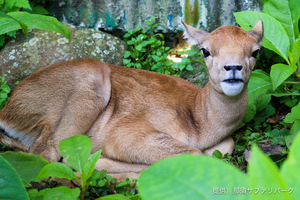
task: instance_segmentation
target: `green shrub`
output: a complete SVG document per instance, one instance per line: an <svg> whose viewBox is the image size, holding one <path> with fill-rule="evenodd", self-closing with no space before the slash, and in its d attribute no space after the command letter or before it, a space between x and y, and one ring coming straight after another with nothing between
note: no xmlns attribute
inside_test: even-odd
<svg viewBox="0 0 300 200"><path fill-rule="evenodd" d="M264 112L271 100L271 96L280 97L285 97L285 103L290 106L294 106L300 99L300 95L299 91L300 87L300 64L299 60L300 54L300 41L298 24L300 16L300 4L293 0L285 1L267 0L263 0L264 6L263 13L259 12L249 11L238 12L234 14L239 25L246 30L250 30L257 21L261 19L264 25L264 38L262 46L275 52L284 59L285 63L278 63L272 66L271 65L270 75L262 70L255 70L252 74L249 84L249 88L248 92L249 96L249 102L246 115L243 121L246 123L253 119L256 114L260 112ZM289 118L288 123L294 123L291 133L295 134L296 131L300 129L299 122L296 118ZM273 114L276 112L273 109Z"/></svg>
<svg viewBox="0 0 300 200"><path fill-rule="evenodd" d="M27 35L28 29L32 29L34 28L46 30L53 31L64 34L66 38L70 39L70 33L68 29L55 18L53 17L41 15L42 14L48 14L45 9L43 9L39 6L35 6L27 0L9 0L7 1L0 1L0 47L4 45L5 39L5 35L13 37L16 37L16 31L20 29ZM31 14L36 13L38 14Z"/></svg>
<svg viewBox="0 0 300 200"><path fill-rule="evenodd" d="M189 70L193 70L193 67L189 64L192 62L185 57L183 57L183 62L180 64L174 63L168 59L170 48L164 46L165 44L163 34L159 33L154 33L155 29L158 25L155 22L155 17L151 17L151 19L146 23L147 27L145 30L138 26L133 30L129 30L124 36L124 41L128 44L129 48L124 54L124 58L123 60L124 66L129 67L148 70L170 75L179 76L184 69ZM194 54L192 49L189 53Z"/></svg>

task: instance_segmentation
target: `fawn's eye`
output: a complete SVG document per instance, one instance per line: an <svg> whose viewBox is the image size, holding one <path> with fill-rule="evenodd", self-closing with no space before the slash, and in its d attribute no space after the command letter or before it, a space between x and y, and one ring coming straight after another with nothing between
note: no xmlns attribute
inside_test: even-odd
<svg viewBox="0 0 300 200"><path fill-rule="evenodd" d="M209 56L210 56L210 52L204 48L202 48L200 49L205 59L206 58Z"/></svg>
<svg viewBox="0 0 300 200"><path fill-rule="evenodd" d="M259 54L259 50L260 49L256 50L252 53L251 57L257 58L258 52Z"/></svg>

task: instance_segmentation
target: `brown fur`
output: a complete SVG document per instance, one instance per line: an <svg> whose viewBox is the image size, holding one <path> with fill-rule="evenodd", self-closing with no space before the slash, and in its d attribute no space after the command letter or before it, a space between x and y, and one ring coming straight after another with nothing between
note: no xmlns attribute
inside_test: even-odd
<svg viewBox="0 0 300 200"><path fill-rule="evenodd" d="M246 110L248 100L247 93L247 85L255 60L251 55L253 51L257 50L262 37L262 25L260 21L250 33L233 26L221 27L210 34L184 24L187 37L197 42L200 47L208 50L212 54L205 59L209 72L210 82L202 89L180 78L147 71L110 65L94 59L79 59L48 66L31 75L18 85L7 104L0 112L0 126L6 133L0 134L0 142L17 147L29 152L43 156L52 162L58 161L61 156L58 150L58 145L61 140L79 134L90 136L93 142L93 152L103 148L103 154L96 166L97 169L107 169L109 173L137 177L139 172L145 169L150 165L166 157L178 155L188 152L194 154L211 154L216 148L225 153L232 153L234 145L230 136L241 122ZM231 71L223 70L226 65L240 65L244 68L236 73L243 77L244 83L241 91L232 93L230 83L225 86L231 95L226 95L221 84L223 77L230 76Z"/></svg>

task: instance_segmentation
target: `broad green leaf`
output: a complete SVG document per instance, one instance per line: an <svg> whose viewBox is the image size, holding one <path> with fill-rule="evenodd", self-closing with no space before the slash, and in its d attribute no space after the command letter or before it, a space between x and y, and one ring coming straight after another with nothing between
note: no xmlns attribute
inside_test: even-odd
<svg viewBox="0 0 300 200"><path fill-rule="evenodd" d="M92 147L92 142L90 138L84 135L76 135L69 138L62 140L59 145L59 150L64 158L66 158L69 165L73 167L75 170L81 174L83 174L83 169L85 165L88 161L88 159L91 153Z"/></svg>
<svg viewBox="0 0 300 200"><path fill-rule="evenodd" d="M26 190L16 170L11 166L7 160L5 160L1 155L0 158L0 199L6 199L25 200L29 200Z"/></svg>
<svg viewBox="0 0 300 200"><path fill-rule="evenodd" d="M296 39L294 44L293 45L292 52L289 52L289 57L291 64L292 65L296 65L299 60L300 54L300 38L299 38L297 39Z"/></svg>
<svg viewBox="0 0 300 200"><path fill-rule="evenodd" d="M131 199L121 194L113 194L115 195L110 195L106 196L96 199L97 200L129 200Z"/></svg>
<svg viewBox="0 0 300 200"><path fill-rule="evenodd" d="M145 171L141 172L139 179L138 190L143 200L154 199L165 200L169 199L171 200L194 199L220 199L223 195L228 199L249 199L251 195L239 195L233 194L234 187L249 188L248 178L245 174L233 166L221 160L207 156L191 155L185 155L168 158L158 162Z"/></svg>
<svg viewBox="0 0 300 200"><path fill-rule="evenodd" d="M294 123L291 128L290 133L293 134L297 133L300 129L300 119L296 119L294 122Z"/></svg>
<svg viewBox="0 0 300 200"><path fill-rule="evenodd" d="M300 16L300 7L299 0L289 0L289 5L292 17L294 30L295 38L298 38L299 36L299 29L298 24Z"/></svg>
<svg viewBox="0 0 300 200"><path fill-rule="evenodd" d="M22 29L22 30L25 34L27 37L28 28L25 24L17 19L15 19L15 18L8 15L2 12L0 12L0 28L4 26L4 28L6 28L9 30L6 30L3 32L0 31L0 35L4 34L5 33L9 33L17 30ZM8 21L14 22L15 26L17 22L18 26L19 24L19 28L14 28L10 27L11 23L7 22ZM5 22L3 23L9 23L7 24L2 25L3 21Z"/></svg>
<svg viewBox="0 0 300 200"><path fill-rule="evenodd" d="M292 197L286 192L280 192L282 193L277 192L275 193L274 191L279 189L288 191L288 187L280 173L278 168L274 162L268 157L255 145L252 148L252 150L248 167L250 186L253 190L251 194L252 199L255 200L275 199L278 200L288 200ZM258 189L259 190L257 193L253 191ZM273 193L269 194L271 188ZM266 192L262 192L263 189Z"/></svg>
<svg viewBox="0 0 300 200"><path fill-rule="evenodd" d="M264 104L265 106L269 103L264 100L271 100L271 98L266 95L267 92L271 86L272 85L271 80L268 74L261 70L256 70L252 72L248 86L248 94L249 100L247 108L246 114L243 120L244 122L248 122L252 120L255 115L257 111L257 107L261 109L265 109L260 105Z"/></svg>
<svg viewBox="0 0 300 200"><path fill-rule="evenodd" d="M6 14L14 19L8 18L0 18L0 35L8 32L20 29L22 28L18 22L24 23L28 28L29 29L34 29L34 28L46 30L51 31L53 31L64 34L66 38L70 39L70 33L68 29L54 17L40 15L27 13L28 12L12 12Z"/></svg>
<svg viewBox="0 0 300 200"><path fill-rule="evenodd" d="M297 70L297 66L281 64L276 64L271 67L270 76L272 81L273 89L274 90L276 90L279 85L280 85L289 77Z"/></svg>
<svg viewBox="0 0 300 200"><path fill-rule="evenodd" d="M299 180L300 174L300 153L299 149L300 143L300 131L299 131L296 136L290 148L290 152L287 159L283 164L281 168L281 174L284 179L288 185L289 189L291 188L294 190L290 193L293 199L298 199L300 195L300 189L299 191L300 185L300 178Z"/></svg>
<svg viewBox="0 0 300 200"><path fill-rule="evenodd" d="M294 33L293 22L290 9L288 0L284 0L280 1L276 0L262 0L263 4L264 4L263 8L263 12L273 17L278 21L279 21L284 28L285 29L290 41L290 45L292 45L294 43L295 37ZM291 48L292 47L288 48L291 49Z"/></svg>
<svg viewBox="0 0 300 200"><path fill-rule="evenodd" d="M1 155L15 168L19 175L23 180L23 182L26 187L31 186L28 184L32 181L35 181L37 176L44 166L45 166L50 163L49 162L41 156L37 156L37 155L20 152L8 152L10 151L0 154Z"/></svg>
<svg viewBox="0 0 300 200"><path fill-rule="evenodd" d="M288 113L285 118L284 122L288 123L292 123L296 120L298 120L296 119L300 120L300 103L299 103L291 109L291 113Z"/></svg>
<svg viewBox="0 0 300 200"><path fill-rule="evenodd" d="M74 179L78 180L75 174L70 167L63 163L51 163L47 165L40 171L40 172L37 178L39 180L43 179L44 178L51 177L64 178L69 180Z"/></svg>
<svg viewBox="0 0 300 200"><path fill-rule="evenodd" d="M37 199L45 200L43 199L48 200L58 199L65 200L77 200L80 194L80 189L78 188L73 189L63 186L59 186L61 187L50 188L44 189L38 192L32 193L34 192L29 193L31 199L39 200Z"/></svg>
<svg viewBox="0 0 300 200"><path fill-rule="evenodd" d="M95 167L96 163L99 159L101 155L102 149L96 152L92 155L90 157L87 163L85 164L84 169L84 173L86 180L91 176Z"/></svg>
<svg viewBox="0 0 300 200"><path fill-rule="evenodd" d="M276 19L269 15L264 13L251 11L241 11L243 12L238 12L234 13L234 15L238 24L244 29L248 31L252 28L248 25L250 25L253 27L257 22L257 21L261 20L263 21L264 31L264 37L262 45L267 48L275 52L283 58L288 62L288 50L290 47L290 43L289 38L283 26Z"/></svg>

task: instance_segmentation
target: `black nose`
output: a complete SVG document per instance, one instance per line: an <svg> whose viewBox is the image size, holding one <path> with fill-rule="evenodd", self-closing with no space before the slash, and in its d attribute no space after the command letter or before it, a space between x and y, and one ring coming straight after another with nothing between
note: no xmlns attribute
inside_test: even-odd
<svg viewBox="0 0 300 200"><path fill-rule="evenodd" d="M243 67L240 65L234 65L232 66L224 66L224 69L227 71L234 70L232 71L238 70L238 71L242 70Z"/></svg>

